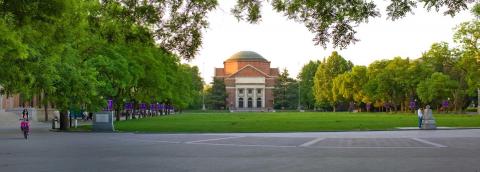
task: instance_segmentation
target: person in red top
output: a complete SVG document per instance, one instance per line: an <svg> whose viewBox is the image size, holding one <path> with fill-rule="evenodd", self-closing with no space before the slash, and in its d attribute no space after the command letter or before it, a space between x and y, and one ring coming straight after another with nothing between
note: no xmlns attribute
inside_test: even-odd
<svg viewBox="0 0 480 172"><path fill-rule="evenodd" d="M29 118L23 118L21 124L20 122L20 127L24 135L24 138L27 139L27 136L29 132L30 125L28 119Z"/></svg>

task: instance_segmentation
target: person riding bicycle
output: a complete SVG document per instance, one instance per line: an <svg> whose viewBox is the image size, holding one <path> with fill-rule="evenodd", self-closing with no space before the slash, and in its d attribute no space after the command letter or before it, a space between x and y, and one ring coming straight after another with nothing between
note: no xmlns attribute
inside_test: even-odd
<svg viewBox="0 0 480 172"><path fill-rule="evenodd" d="M22 131L24 134L25 139L27 139L27 136L29 132L30 124L28 120L28 118L23 118L20 124L20 127Z"/></svg>

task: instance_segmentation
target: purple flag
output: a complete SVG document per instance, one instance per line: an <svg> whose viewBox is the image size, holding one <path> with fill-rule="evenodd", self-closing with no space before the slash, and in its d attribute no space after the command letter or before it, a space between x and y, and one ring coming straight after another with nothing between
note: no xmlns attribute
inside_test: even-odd
<svg viewBox="0 0 480 172"><path fill-rule="evenodd" d="M142 110L146 110L146 105L147 104L144 103L140 104L141 111Z"/></svg>

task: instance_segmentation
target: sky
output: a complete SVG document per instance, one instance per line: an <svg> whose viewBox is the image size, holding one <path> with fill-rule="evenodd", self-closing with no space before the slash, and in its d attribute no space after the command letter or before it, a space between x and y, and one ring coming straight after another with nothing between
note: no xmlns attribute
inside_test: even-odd
<svg viewBox="0 0 480 172"><path fill-rule="evenodd" d="M262 8L262 21L257 24L250 24L244 21L238 21L229 11L234 5L235 1L227 0L221 0L216 10L209 13L208 18L210 25L203 33L203 43L194 60L184 62L198 66L202 77L206 83L211 83L215 67L223 67L223 62L238 51L255 51L271 62L271 68L287 69L291 77L296 78L303 65L312 60L321 60L330 55L332 51L337 51L346 59L351 61L356 65L368 65L376 60L389 59L398 56L413 59L419 58L423 52L427 51L433 43L443 41L455 46L453 40L454 28L462 22L468 21L474 18L470 11L464 11L453 17L444 15L440 12L433 11L427 12L420 3L413 13L395 21L388 20L385 11L388 2L382 1L375 1L382 16L372 19L367 23L363 23L356 27L358 42L350 45L345 50L333 49L331 45L325 49L320 46L315 46L313 40L314 34L308 31L303 24L289 20L280 13L274 12L269 4L265 4Z"/></svg>

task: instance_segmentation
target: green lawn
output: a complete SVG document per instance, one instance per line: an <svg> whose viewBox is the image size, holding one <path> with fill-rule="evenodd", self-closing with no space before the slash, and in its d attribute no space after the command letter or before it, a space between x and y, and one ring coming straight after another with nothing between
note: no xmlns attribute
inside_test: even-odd
<svg viewBox="0 0 480 172"><path fill-rule="evenodd" d="M313 112L279 112L275 113L188 113L157 117L134 120L115 122L115 129L119 131L140 132L193 132L197 133L202 132L291 132L332 131L345 131L384 130L392 130L398 127L413 127L417 126L417 117L413 114L364 113L351 113L339 112L335 113ZM433 114L437 121L437 126L454 127L480 127L480 115L447 115Z"/></svg>

